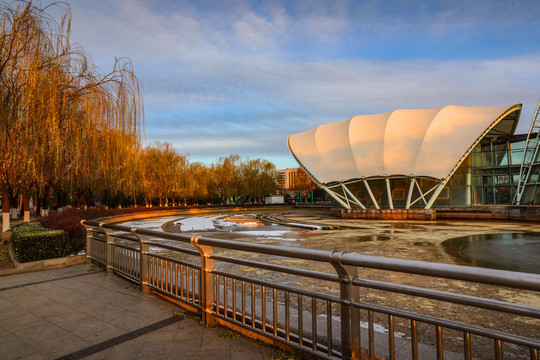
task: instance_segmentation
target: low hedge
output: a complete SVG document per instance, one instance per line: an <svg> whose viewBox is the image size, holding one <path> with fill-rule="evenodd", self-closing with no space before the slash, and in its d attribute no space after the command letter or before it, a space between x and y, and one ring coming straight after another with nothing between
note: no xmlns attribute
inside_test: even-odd
<svg viewBox="0 0 540 360"><path fill-rule="evenodd" d="M13 229L11 236L12 246L20 262L28 262L55 258L67 256L71 253L70 241L67 232L63 230L55 230L47 229L36 223L25 223Z"/></svg>

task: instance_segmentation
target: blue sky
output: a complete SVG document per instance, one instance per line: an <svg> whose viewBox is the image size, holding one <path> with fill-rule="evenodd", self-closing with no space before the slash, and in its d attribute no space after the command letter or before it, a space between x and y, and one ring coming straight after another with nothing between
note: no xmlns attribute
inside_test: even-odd
<svg viewBox="0 0 540 360"><path fill-rule="evenodd" d="M213 162L219 157L235 153L251 158L261 157L272 161L280 168L297 166L286 146L287 135L307 130L321 124L344 120L353 116L386 112L401 108L430 108L448 105L481 106L523 103L524 107L518 132L526 132L540 95L540 0L443 1L250 1L68 0L72 13L72 42L78 42L92 56L94 63L104 71L110 70L115 57L130 57L144 89L145 123L145 143L156 141L169 142L193 161Z"/></svg>

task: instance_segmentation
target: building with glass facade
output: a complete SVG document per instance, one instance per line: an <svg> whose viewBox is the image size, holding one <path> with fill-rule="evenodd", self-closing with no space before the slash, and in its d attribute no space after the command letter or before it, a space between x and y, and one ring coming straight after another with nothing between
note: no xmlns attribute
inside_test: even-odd
<svg viewBox="0 0 540 360"><path fill-rule="evenodd" d="M340 122L323 125L305 132L288 136L288 147L300 166L344 209L407 209L466 208L476 205L511 204L515 201L527 135L514 135L521 111L521 104L504 106L476 107L446 106L442 108L397 110L389 113L359 116ZM538 153L531 166L531 170L521 198L521 204L540 204L539 176L540 172L540 157Z"/></svg>

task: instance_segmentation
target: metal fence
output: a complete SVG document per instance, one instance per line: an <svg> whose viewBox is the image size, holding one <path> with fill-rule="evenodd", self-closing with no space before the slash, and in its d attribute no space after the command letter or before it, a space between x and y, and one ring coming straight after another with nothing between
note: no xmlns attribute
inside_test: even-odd
<svg viewBox="0 0 540 360"><path fill-rule="evenodd" d="M419 261L368 256L350 253L278 246L167 233L88 221L82 221L87 229L87 257L105 265L108 273L116 273L139 284L143 292L153 291L171 298L200 313L203 325L219 322L243 332L249 332L286 345L318 358L337 359L360 359L362 351L370 359L381 356L391 359L483 359L524 358L537 360L540 347L540 275ZM523 299L522 303L507 302L496 298L511 291ZM453 282L443 290L423 286L426 278L435 280L434 287ZM469 295L473 288L491 296ZM391 280L400 278L397 274L405 275L405 284ZM515 330L515 324L523 325Z"/></svg>

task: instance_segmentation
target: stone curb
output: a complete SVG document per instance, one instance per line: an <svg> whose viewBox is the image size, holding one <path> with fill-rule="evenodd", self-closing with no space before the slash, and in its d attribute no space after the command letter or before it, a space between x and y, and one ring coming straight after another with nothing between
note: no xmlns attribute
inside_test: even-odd
<svg viewBox="0 0 540 360"><path fill-rule="evenodd" d="M85 263L87 259L86 255L80 255L64 257L52 259L42 260L24 263L20 263L17 258L15 254L11 244L9 246L9 253L12 260L14 264L15 268L6 270L0 271L0 277L15 274L33 272L37 271L53 269L62 268Z"/></svg>

